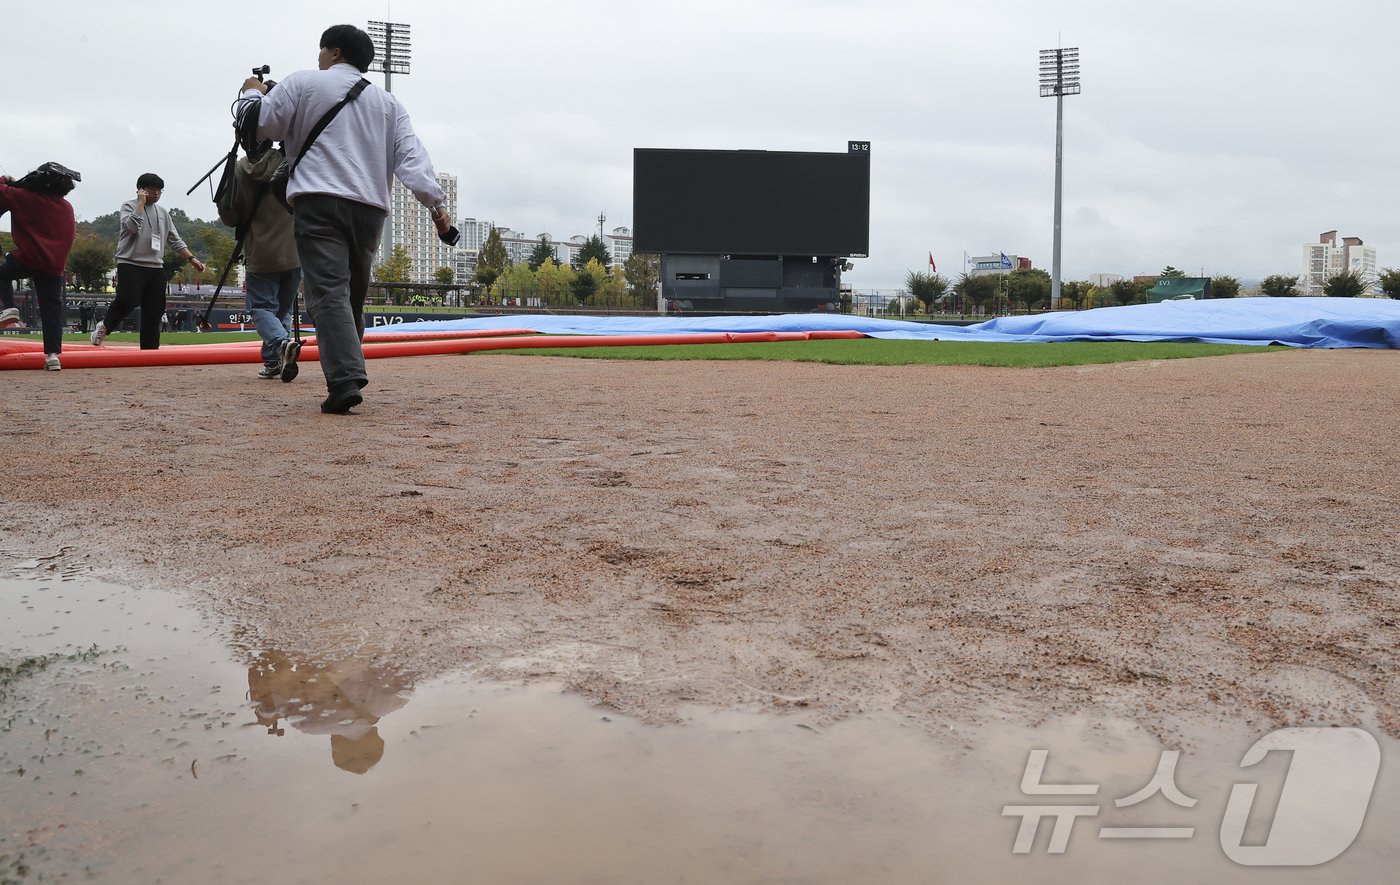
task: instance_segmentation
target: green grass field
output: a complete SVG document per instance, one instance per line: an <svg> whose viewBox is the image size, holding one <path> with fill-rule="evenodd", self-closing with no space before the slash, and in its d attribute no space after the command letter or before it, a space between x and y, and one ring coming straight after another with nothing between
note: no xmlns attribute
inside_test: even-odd
<svg viewBox="0 0 1400 885"><path fill-rule="evenodd" d="M625 347L548 348L490 351L505 354L604 359L661 360L781 360L850 365L972 365L1006 367L1044 367L1215 356L1229 354L1279 352L1280 347L1153 342L993 343L865 339L830 340L760 343L678 345Z"/></svg>
<svg viewBox="0 0 1400 885"><path fill-rule="evenodd" d="M849 365L974 365L1004 367L1043 367L1203 357L1229 354L1279 352L1280 347L1151 342L1087 342L1030 344L862 339L759 343L670 345L635 347L542 348L487 351L496 354L635 360L779 360ZM162 345L201 344L257 340L256 332L166 333L161 336ZM109 341L134 344L140 340L138 333L112 333ZM64 341L87 342L87 335L67 334Z"/></svg>

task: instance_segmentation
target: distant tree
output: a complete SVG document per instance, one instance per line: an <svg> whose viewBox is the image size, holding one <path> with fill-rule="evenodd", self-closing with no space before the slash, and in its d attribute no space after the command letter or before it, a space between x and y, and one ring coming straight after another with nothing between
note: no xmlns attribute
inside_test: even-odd
<svg viewBox="0 0 1400 885"><path fill-rule="evenodd" d="M215 270L214 266L207 264L205 272L199 272L173 252L167 252L165 256L165 263L168 276L171 282L186 286L208 283L213 284L217 283L222 274L222 268L218 268L218 273L211 276L211 271Z"/></svg>
<svg viewBox="0 0 1400 885"><path fill-rule="evenodd" d="M539 267L544 261L555 257L555 246L550 241L548 235L544 234L527 259L527 263L531 271L537 271Z"/></svg>
<svg viewBox="0 0 1400 885"><path fill-rule="evenodd" d="M945 297L949 288L949 281L940 274L911 270L906 275L905 286L914 299L922 304L926 312L932 312L934 303Z"/></svg>
<svg viewBox="0 0 1400 885"><path fill-rule="evenodd" d="M0 255L6 255L13 250L15 246L12 236L9 232L0 231Z"/></svg>
<svg viewBox="0 0 1400 885"><path fill-rule="evenodd" d="M537 273L532 271L526 263L519 263L509 267L497 282L500 284L501 294L505 297L519 298L524 299L537 296L539 292Z"/></svg>
<svg viewBox="0 0 1400 885"><path fill-rule="evenodd" d="M1068 301L1073 308L1078 310L1093 288L1092 284L1086 281L1067 281L1062 283L1061 295L1062 301Z"/></svg>
<svg viewBox="0 0 1400 885"><path fill-rule="evenodd" d="M610 267L611 258L610 251L600 235L591 235L574 257L572 264L575 270L582 270L590 260L595 260L604 268Z"/></svg>
<svg viewBox="0 0 1400 885"><path fill-rule="evenodd" d="M114 243L118 240L120 229L120 211L114 211L105 215L99 216L89 221L82 221L76 223L78 234L92 234Z"/></svg>
<svg viewBox="0 0 1400 885"><path fill-rule="evenodd" d="M557 303L563 300L566 295L572 294L572 286L577 274L570 265L559 265L552 259L547 259L540 267L536 274L536 279L539 295L546 300Z"/></svg>
<svg viewBox="0 0 1400 885"><path fill-rule="evenodd" d="M654 300L660 280L660 256L655 254L641 253L632 253L623 265L629 296L639 299L640 303L644 304Z"/></svg>
<svg viewBox="0 0 1400 885"><path fill-rule="evenodd" d="M111 271L115 265L115 243L92 233L78 234L68 259L67 268L72 275L78 288L89 292L105 289Z"/></svg>
<svg viewBox="0 0 1400 885"><path fill-rule="evenodd" d="M1300 277L1296 275L1272 275L1265 278L1260 285L1261 294L1268 297L1295 297L1299 294L1296 286Z"/></svg>
<svg viewBox="0 0 1400 885"><path fill-rule="evenodd" d="M167 249L163 256L163 267L166 280L170 281L174 280L177 275L185 265L185 260L172 250Z"/></svg>
<svg viewBox="0 0 1400 885"><path fill-rule="evenodd" d="M206 237L206 231L213 231L230 238L234 236L234 231L217 220L209 221L193 218L178 208L170 208L170 214L172 222L194 254L207 262L211 257L208 248L210 244L218 242L217 237L211 240Z"/></svg>
<svg viewBox="0 0 1400 885"><path fill-rule="evenodd" d="M411 269L411 259L407 250L403 245L395 245L392 250L390 257L385 263L378 266L374 269L374 277L377 282L384 283L400 283L409 282L409 276Z"/></svg>
<svg viewBox="0 0 1400 885"><path fill-rule="evenodd" d="M1140 298L1140 288L1131 280L1124 279L1113 282L1109 287L1112 297L1121 305L1130 305L1138 302ZM1170 266L1167 270L1173 270ZM1162 276L1169 276L1167 273ZM1180 275L1179 271L1176 275Z"/></svg>
<svg viewBox="0 0 1400 885"><path fill-rule="evenodd" d="M236 244L235 236L226 229L210 226L200 231L195 238L202 247L206 258L206 263L217 265L221 270L230 260Z"/></svg>
<svg viewBox="0 0 1400 885"><path fill-rule="evenodd" d="M446 286L456 283L456 274L453 268L445 266L436 268L433 272L433 279L435 283Z"/></svg>
<svg viewBox="0 0 1400 885"><path fill-rule="evenodd" d="M621 305L626 301L628 306L639 306L636 299L631 299L627 294L627 284L624 267L613 266L605 270L599 284L604 303L612 305Z"/></svg>
<svg viewBox="0 0 1400 885"><path fill-rule="evenodd" d="M912 312L916 301L912 295L904 290L899 290L892 296L888 298L883 307L884 312L893 316L904 316Z"/></svg>
<svg viewBox="0 0 1400 885"><path fill-rule="evenodd" d="M215 230L230 237L234 234L233 229L226 226L217 220L207 221L191 217L179 208L171 208L170 213L172 221L182 237L196 255L207 261L209 257L202 236L206 230ZM96 234L114 243L118 240L120 229L120 211L114 211L88 221L77 222L77 230L79 234L88 233Z"/></svg>
<svg viewBox="0 0 1400 885"><path fill-rule="evenodd" d="M598 278L585 269L577 272L570 288L574 297L582 304L587 302L596 292L598 288Z"/></svg>
<svg viewBox="0 0 1400 885"><path fill-rule="evenodd" d="M489 233L478 256L477 269L475 275L476 279L484 287L489 287L504 273L510 262L498 230L493 227Z"/></svg>
<svg viewBox="0 0 1400 885"><path fill-rule="evenodd" d="M1329 277L1324 283L1323 294L1329 297L1358 297L1366 294L1366 284L1358 273L1348 270Z"/></svg>
<svg viewBox="0 0 1400 885"><path fill-rule="evenodd" d="M1386 268L1380 274L1378 279L1382 292L1388 297L1392 299L1400 299L1400 269Z"/></svg>
<svg viewBox="0 0 1400 885"><path fill-rule="evenodd" d="M1159 277L1175 278L1184 277L1186 276L1185 272L1168 265L1162 271L1159 275Z"/></svg>
<svg viewBox="0 0 1400 885"><path fill-rule="evenodd" d="M575 295L581 303L591 299L598 300L596 296L600 293L606 294L607 288L607 281L609 270L596 259L590 259L577 274L572 286ZM591 282L585 280L586 276Z"/></svg>
<svg viewBox="0 0 1400 885"><path fill-rule="evenodd" d="M1021 268L1012 271L1007 277L1007 292L1009 297L1024 304L1028 312L1037 304L1049 302L1053 282L1048 272L1038 268Z"/></svg>
<svg viewBox="0 0 1400 885"><path fill-rule="evenodd" d="M236 242L234 235L211 225L200 230L193 238L201 247L207 267L203 274L197 274L187 265L180 268L177 274L186 282L203 282L206 277L215 284L232 260ZM192 252L196 246L191 245Z"/></svg>
<svg viewBox="0 0 1400 885"><path fill-rule="evenodd" d="M1211 278L1210 291L1212 298L1238 298L1241 286L1239 279L1226 275L1221 276L1215 276Z"/></svg>
<svg viewBox="0 0 1400 885"><path fill-rule="evenodd" d="M986 275L974 276L968 273L964 272L954 286L954 292L967 303L971 303L981 312L990 301L997 296L1000 286L1000 280L999 275Z"/></svg>

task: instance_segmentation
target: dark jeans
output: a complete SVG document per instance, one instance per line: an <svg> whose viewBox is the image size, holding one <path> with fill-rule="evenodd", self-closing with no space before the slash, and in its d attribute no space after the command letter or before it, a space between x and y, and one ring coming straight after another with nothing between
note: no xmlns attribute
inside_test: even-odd
<svg viewBox="0 0 1400 885"><path fill-rule="evenodd" d="M158 349L160 342L160 321L166 307L166 275L163 268L154 268L124 263L117 263L116 297L107 310L103 323L109 332L114 331L137 306L141 308L140 331L140 349Z"/></svg>
<svg viewBox="0 0 1400 885"><path fill-rule="evenodd" d="M15 308L13 281L21 279L32 279L39 304L44 350L45 354L59 354L62 349L62 336L66 321L66 307L63 277L45 274L34 270L8 254L0 268L0 300L5 308Z"/></svg>
<svg viewBox="0 0 1400 885"><path fill-rule="evenodd" d="M382 209L348 199L320 194L298 196L294 205L294 227L298 256L303 270L303 290L319 348L319 361L329 389L366 386L367 377L361 344L363 333L363 308L386 214Z"/></svg>

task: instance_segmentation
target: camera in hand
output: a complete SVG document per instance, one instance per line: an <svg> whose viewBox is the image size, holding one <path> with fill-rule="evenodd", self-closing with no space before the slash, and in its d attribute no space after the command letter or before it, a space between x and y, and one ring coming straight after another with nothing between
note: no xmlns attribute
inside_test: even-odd
<svg viewBox="0 0 1400 885"><path fill-rule="evenodd" d="M264 65L252 67L252 74L261 82L265 83L269 90L276 86L276 81L268 79L264 79L265 75L269 74L271 69L269 65L263 64Z"/></svg>
<svg viewBox="0 0 1400 885"><path fill-rule="evenodd" d="M241 99L235 103L234 124L238 144L252 161L258 160L272 145L272 141L258 138L256 131L259 117L260 103ZM276 85L276 81L263 78L272 70L268 64L252 67L252 74L267 86L269 91Z"/></svg>

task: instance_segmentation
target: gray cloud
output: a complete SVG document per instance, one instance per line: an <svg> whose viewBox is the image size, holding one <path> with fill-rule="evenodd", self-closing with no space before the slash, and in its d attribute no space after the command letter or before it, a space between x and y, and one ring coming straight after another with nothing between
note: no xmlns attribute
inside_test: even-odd
<svg viewBox="0 0 1400 885"><path fill-rule="evenodd" d="M392 15L413 25L414 73L394 80L439 170L459 175L461 214L561 238L593 229L602 210L611 226L631 224L631 156L635 146L840 151L852 137L872 141L872 253L847 279L859 288L893 288L933 253L944 273L957 273L963 252L1015 252L1050 266L1055 103L1037 96L1036 51L1063 42L1083 51L1084 93L1066 100L1064 272L1070 278L1098 272L1149 273L1167 264L1249 278L1296 269L1301 244L1334 227L1378 247L1382 265L1400 264L1400 236L1377 195L1396 192L1386 88L1394 81L1389 45L1400 11L1385 2L1213 2L869 2L616 2L602 7L556 0L525 4L446 4L398 0ZM148 168L167 178L167 202L202 218L214 216L206 190L182 193L226 151L232 139L228 105L252 64L270 63L276 77L314 63L317 37L331 21L323 4L283 3L261 23L226 7L74 0L7 9L7 66L15 82L0 110L0 162L11 176L53 158L84 172L72 199L83 218L113 212ZM382 3L349 3L332 13L355 24L386 16Z"/></svg>

